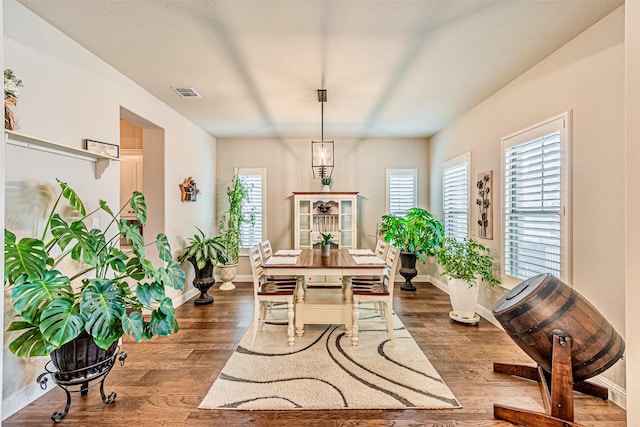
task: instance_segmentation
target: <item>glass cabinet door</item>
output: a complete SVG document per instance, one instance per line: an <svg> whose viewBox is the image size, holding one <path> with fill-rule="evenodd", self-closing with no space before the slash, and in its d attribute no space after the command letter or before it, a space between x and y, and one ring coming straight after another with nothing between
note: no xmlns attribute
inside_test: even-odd
<svg viewBox="0 0 640 427"><path fill-rule="evenodd" d="M343 200L340 204L340 248L353 248L353 204L351 200Z"/></svg>
<svg viewBox="0 0 640 427"><path fill-rule="evenodd" d="M299 217L298 219L299 227L297 231L298 235L299 248L311 248L312 217L311 206L311 200L299 200Z"/></svg>

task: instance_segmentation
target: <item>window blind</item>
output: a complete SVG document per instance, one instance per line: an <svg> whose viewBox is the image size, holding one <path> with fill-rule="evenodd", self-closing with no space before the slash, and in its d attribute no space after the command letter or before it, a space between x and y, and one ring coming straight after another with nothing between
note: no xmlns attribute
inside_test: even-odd
<svg viewBox="0 0 640 427"><path fill-rule="evenodd" d="M560 130L505 148L505 216L504 220L505 258L505 273L516 278L526 279L541 273L550 273L557 277L561 277L561 151L561 135Z"/></svg>
<svg viewBox="0 0 640 427"><path fill-rule="evenodd" d="M469 190L469 166L467 161L449 167L445 167L443 174L443 202L444 218L445 236L461 240L468 236L468 212Z"/></svg>
<svg viewBox="0 0 640 427"><path fill-rule="evenodd" d="M238 176L247 189L248 193L248 197L243 206L243 211L245 222L241 223L240 238L240 248L249 248L260 243L263 239L263 185L262 176L258 174L239 174ZM249 220L253 216L253 225Z"/></svg>
<svg viewBox="0 0 640 427"><path fill-rule="evenodd" d="M417 176L417 170L413 169L409 170L388 170L387 177L387 206L389 214L404 215L407 210L416 206L417 184L416 186Z"/></svg>

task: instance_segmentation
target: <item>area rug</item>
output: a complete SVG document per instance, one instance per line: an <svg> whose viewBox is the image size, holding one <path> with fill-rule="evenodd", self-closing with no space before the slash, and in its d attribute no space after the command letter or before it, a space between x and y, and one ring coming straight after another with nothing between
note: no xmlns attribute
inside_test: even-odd
<svg viewBox="0 0 640 427"><path fill-rule="evenodd" d="M427 409L460 408L460 404L398 318L394 316L396 348L392 347L384 324L361 322L358 346L352 346L350 337L345 336L343 325L307 325L303 337L296 337L295 346L287 346L286 326L269 324L259 333L254 346L250 347L252 326L248 330L200 405L201 409L271 410L376 409Z"/></svg>

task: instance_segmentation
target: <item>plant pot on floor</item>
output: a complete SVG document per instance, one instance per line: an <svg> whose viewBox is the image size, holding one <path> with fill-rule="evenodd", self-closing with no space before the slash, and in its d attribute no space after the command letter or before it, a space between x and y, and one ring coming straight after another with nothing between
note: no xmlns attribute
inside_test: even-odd
<svg viewBox="0 0 640 427"><path fill-rule="evenodd" d="M470 286L463 280L450 278L448 281L448 289L453 310L450 314L450 317L454 320L464 323L476 323L479 321L479 317L475 312L480 287L477 283L471 286Z"/></svg>
<svg viewBox="0 0 640 427"><path fill-rule="evenodd" d="M218 264L218 272L220 279L223 283L219 287L220 290L230 290L235 289L235 285L231 282L235 277L237 272L237 268L238 264L224 265Z"/></svg>
<svg viewBox="0 0 640 427"><path fill-rule="evenodd" d="M215 284L215 278L213 274L214 265L209 261L207 261L203 269L197 269L197 261L193 256L187 259L194 267L195 273L195 277L192 283L196 289L198 289L201 293L199 297L194 300L194 305L206 305L214 302L214 298L208 294L208 290Z"/></svg>
<svg viewBox="0 0 640 427"><path fill-rule="evenodd" d="M70 408L71 400L71 391L80 391L81 395L88 394L89 382L100 379L100 391L103 402L110 405L115 399L117 395L114 391L107 396L104 392L104 381L118 358L122 366L127 356L125 352L118 352L118 341L113 342L107 350L97 346L92 336L83 330L80 335L71 341L52 351L50 355L51 363L56 369L51 371L48 362L45 368L46 372L40 375L37 380L42 389L46 389L47 380L46 376L50 375L54 382L65 391L67 399L64 412L54 412L51 416L52 421L58 423L66 417ZM69 390L69 387L80 386L79 390Z"/></svg>
<svg viewBox="0 0 640 427"><path fill-rule="evenodd" d="M401 256L401 267L398 272L405 278L405 283L401 285L400 289L406 291L415 291L416 289L411 281L417 274L417 269L415 268L417 257L414 253L406 252L402 252L400 256Z"/></svg>

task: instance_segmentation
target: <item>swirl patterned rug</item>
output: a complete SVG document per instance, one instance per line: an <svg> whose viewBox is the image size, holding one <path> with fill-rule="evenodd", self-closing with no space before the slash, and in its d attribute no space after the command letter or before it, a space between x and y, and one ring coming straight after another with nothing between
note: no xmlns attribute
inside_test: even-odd
<svg viewBox="0 0 640 427"><path fill-rule="evenodd" d="M458 408L462 407L398 318L394 314L396 347L392 347L383 323L361 323L358 347L351 346L351 339L345 336L343 325L306 325L304 337L296 337L295 346L287 347L286 326L268 324L258 335L254 347L250 347L252 326L244 336L199 407L205 409L264 410L329 409L387 409L420 408L425 409Z"/></svg>

